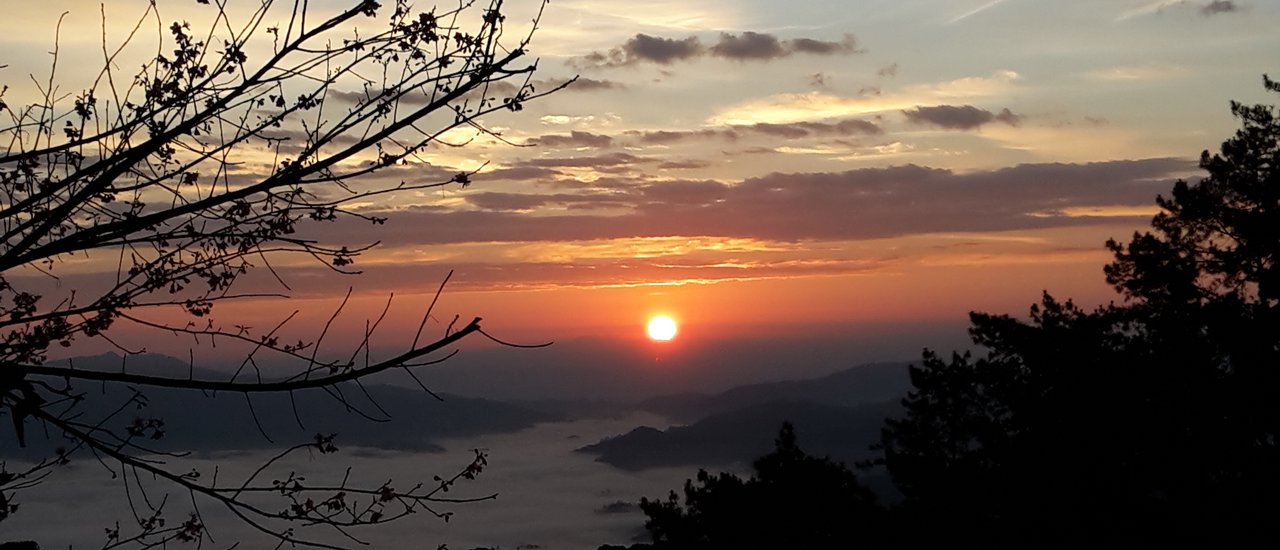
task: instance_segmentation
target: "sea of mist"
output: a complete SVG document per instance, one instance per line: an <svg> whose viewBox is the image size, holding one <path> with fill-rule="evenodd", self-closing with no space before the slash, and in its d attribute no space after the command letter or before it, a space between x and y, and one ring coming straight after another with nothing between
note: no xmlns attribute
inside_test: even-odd
<svg viewBox="0 0 1280 550"><path fill-rule="evenodd" d="M424 513L391 524L352 532L375 548L436 548L443 543L453 550L477 548L580 550L595 548L604 543L627 543L641 532L644 518L637 508L617 505L618 501L633 503L642 496L663 497L696 472L691 468L661 468L636 472L620 470L593 460L593 456L571 451L601 438L625 432L638 425L666 426L664 418L640 413L614 418L540 424L520 432L441 441L446 451L438 453L399 452L345 446L337 454L299 453L261 477L269 482L295 471L314 483L337 482L350 466L352 482L377 486L390 478L399 489L420 481L430 484L433 476L448 476L470 463L473 448L488 452L489 465L476 481L461 481L449 495L462 498L498 493L496 500L438 507L455 513L448 523ZM123 536L136 522L127 502L142 502L138 484L148 488L148 497L154 506L163 501L169 521L184 521L192 507L189 495L143 475L141 479L111 463L101 464L85 453L57 471L40 488L19 494L20 510L0 527L0 540L37 540L45 550L99 548L105 541L105 530L119 524ZM241 548L275 547L274 542L232 518L227 511L208 501L198 501L214 543L211 548L226 548L238 541ZM219 480L238 480L275 453L270 451L212 453L182 460L182 468L192 467L211 476L216 465ZM360 545L331 530L311 527L308 536L330 543L355 547ZM263 506L281 508L280 500L269 500Z"/></svg>

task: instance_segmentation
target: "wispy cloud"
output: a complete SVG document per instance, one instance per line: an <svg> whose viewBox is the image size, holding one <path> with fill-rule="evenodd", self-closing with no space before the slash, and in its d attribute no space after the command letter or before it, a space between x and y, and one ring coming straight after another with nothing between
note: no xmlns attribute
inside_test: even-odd
<svg viewBox="0 0 1280 550"><path fill-rule="evenodd" d="M1192 73L1188 68L1174 66L1122 66L1095 70L1082 74L1085 79L1107 82L1137 82L1167 80L1185 77Z"/></svg>
<svg viewBox="0 0 1280 550"><path fill-rule="evenodd" d="M948 21L947 25L952 25L962 21L1006 2L1008 0L990 0L990 1L977 7L963 13Z"/></svg>
<svg viewBox="0 0 1280 550"><path fill-rule="evenodd" d="M988 77L971 77L931 84L909 86L898 91L845 96L819 91L776 95L727 107L711 117L708 122L713 125L741 125L759 123L773 123L778 124L855 117L869 114L910 109L923 105L965 101L998 96L1008 92L1019 77L1014 71L999 71Z"/></svg>
<svg viewBox="0 0 1280 550"><path fill-rule="evenodd" d="M1115 21L1120 22L1138 17L1155 14L1171 7L1186 4L1186 0L1158 0L1160 1L1151 2L1136 8L1125 11L1118 15Z"/></svg>

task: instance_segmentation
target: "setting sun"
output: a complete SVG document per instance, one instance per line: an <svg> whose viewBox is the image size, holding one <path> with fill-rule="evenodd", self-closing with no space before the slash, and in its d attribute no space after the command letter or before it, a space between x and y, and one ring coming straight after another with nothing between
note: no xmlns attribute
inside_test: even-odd
<svg viewBox="0 0 1280 550"><path fill-rule="evenodd" d="M657 316L650 319L647 328L647 333L649 338L656 341L669 341L673 339L677 332L677 324L671 317L665 316Z"/></svg>

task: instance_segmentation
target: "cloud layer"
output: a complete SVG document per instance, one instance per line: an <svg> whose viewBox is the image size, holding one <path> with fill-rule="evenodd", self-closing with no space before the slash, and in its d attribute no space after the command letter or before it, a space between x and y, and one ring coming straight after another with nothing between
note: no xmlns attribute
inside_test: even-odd
<svg viewBox="0 0 1280 550"><path fill-rule="evenodd" d="M732 183L709 180L650 181L623 176L584 183L575 192L542 194L469 192L462 195L468 208L460 209L426 206L397 211L379 235L387 245L588 240L685 236L707 236L775 241L872 239L943 232L1006 231L1084 225L1118 217L1141 221L1157 194L1169 190L1173 179L1192 170L1194 164L1183 159L1153 159L1082 164L1028 164L995 170L964 173L912 165L829 173L773 174ZM590 157L533 159L527 165L537 168L606 167L642 173L658 160L621 153ZM348 233L340 225L319 226L333 237Z"/></svg>

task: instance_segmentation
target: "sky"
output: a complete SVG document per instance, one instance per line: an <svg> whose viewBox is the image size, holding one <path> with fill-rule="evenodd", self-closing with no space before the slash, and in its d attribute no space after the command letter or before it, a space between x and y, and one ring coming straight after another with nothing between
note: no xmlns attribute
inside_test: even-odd
<svg viewBox="0 0 1280 550"><path fill-rule="evenodd" d="M1200 151L1214 148L1235 129L1228 101L1263 102L1262 73L1280 74L1280 3L1267 1L1029 0L636 0L624 2L556 0L548 5L530 51L539 58L538 83L548 87L577 75L578 82L521 110L481 121L503 139L457 131L444 136L467 146L432 148L421 163L399 169L389 177L428 177L481 168L468 188L388 195L361 207L390 219L378 228L339 223L307 229L328 242L382 243L358 262L363 275L344 278L305 260L278 266L292 287L291 298L219 305L220 318L269 325L299 309L292 331L314 334L350 288L353 296L336 333L353 335L391 299L391 319L377 341L380 350L403 346L443 278L454 271L431 325L441 331L453 314L484 317L489 332L520 342L558 341L557 348L516 359L534 365L574 363L698 371L731 356L749 373L699 378L704 386L790 375L783 364L830 371L858 361L917 358L920 348L962 346L967 311L1022 312L1046 290L1091 306L1115 299L1102 277L1107 238L1125 239L1155 212L1153 199L1179 177L1194 177ZM146 3L49 0L8 15L0 25L7 100L30 92L30 74L46 74L58 14L67 11L59 46L68 67L93 62L102 28L126 30ZM681 331L672 343L645 342L643 326L656 313L676 318ZM189 343L139 333L121 343L182 356ZM200 17L199 6L186 1L163 7L166 18ZM102 276L92 265L68 265L66 285ZM530 20L536 3L508 2L510 25ZM492 362L482 346L470 364L482 366ZM757 354L762 342L774 342L774 354ZM803 355L821 348L822 366ZM320 11L343 2L311 2Z"/></svg>

